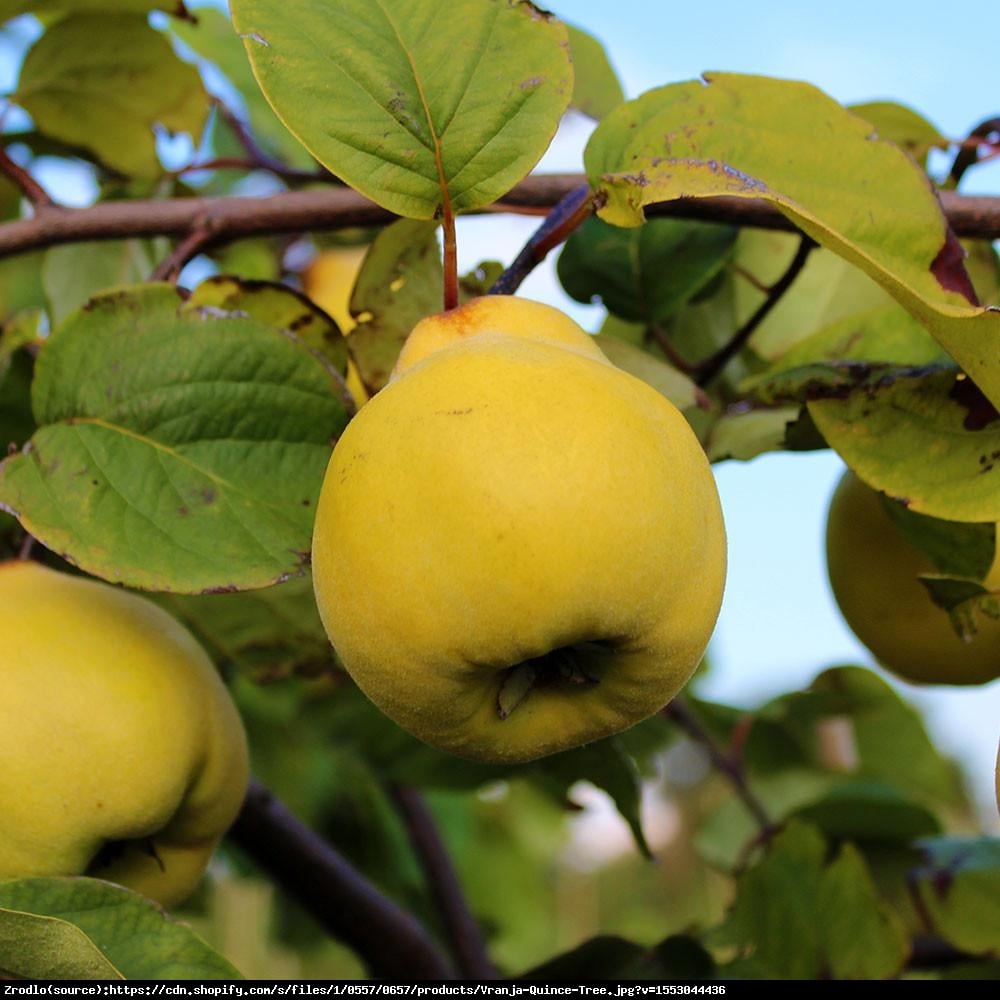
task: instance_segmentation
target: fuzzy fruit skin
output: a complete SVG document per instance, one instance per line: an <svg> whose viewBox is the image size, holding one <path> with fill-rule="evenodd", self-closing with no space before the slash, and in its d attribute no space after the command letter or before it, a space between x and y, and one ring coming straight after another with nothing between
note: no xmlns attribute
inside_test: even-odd
<svg viewBox="0 0 1000 1000"><path fill-rule="evenodd" d="M611 365L588 336L559 311L538 303L497 295L418 323L407 343L392 380L351 422L333 452L318 507L313 546L313 569L318 605L332 643L360 687L387 715L422 740L464 757L500 762L528 761L621 731L662 708L688 680L703 654L718 615L725 575L725 535L716 487L705 454L679 411L656 391ZM509 667L577 642L596 642L585 666L597 685L557 681L535 687L506 720L497 715L498 692Z"/></svg>
<svg viewBox="0 0 1000 1000"><path fill-rule="evenodd" d="M841 479L832 498L827 521L826 544L828 572L833 592L846 622L861 641L888 670L911 682L960 685L985 683L1000 676L1000 621L979 616L977 635L967 644L955 633L947 613L933 604L918 575L935 571L929 559L907 542L883 507L879 495L849 471ZM1000 558L996 559L983 585L1000 589Z"/></svg>
<svg viewBox="0 0 1000 1000"><path fill-rule="evenodd" d="M368 248L364 246L346 246L324 251L302 272L303 289L308 296L334 319L343 334L348 335L355 325L349 306L355 280ZM353 359L349 359L346 378L347 386L359 409L369 397Z"/></svg>
<svg viewBox="0 0 1000 1000"><path fill-rule="evenodd" d="M122 884L169 907L181 902L195 888L218 841L235 818L244 797L249 777L245 734L237 711L208 656L178 622L150 601L99 582L60 573L31 562L0 563L0 633L3 637L0 701L4 707L4 724L0 729L0 802L0 878L88 874ZM107 866L90 865L106 843L127 841Z"/></svg>

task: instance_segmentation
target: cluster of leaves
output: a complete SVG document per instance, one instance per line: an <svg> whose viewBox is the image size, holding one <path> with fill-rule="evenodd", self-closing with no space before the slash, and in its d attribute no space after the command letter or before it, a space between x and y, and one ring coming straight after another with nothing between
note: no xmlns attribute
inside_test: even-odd
<svg viewBox="0 0 1000 1000"><path fill-rule="evenodd" d="M267 178L269 188L344 182L403 219L357 238L370 245L350 300L351 334L298 290L301 265L324 240L255 239L212 250L198 260L206 279L188 292L150 279L169 250L161 238L69 245L5 260L0 267L0 438L17 447L0 468L0 503L56 556L94 576L158 594L230 672L251 733L256 772L377 884L435 928L439 919L391 798L395 785L425 789L498 959L512 973L555 952L560 942L544 935L556 849L579 781L607 791L646 856L640 792L679 733L659 716L614 739L518 768L498 769L451 758L414 741L377 712L339 672L314 607L307 567L313 510L331 448L357 407L345 385L350 361L370 393L383 387L412 324L440 307L439 218L491 205L532 169L569 108L600 120L584 157L598 212L568 240L557 269L568 294L608 310L599 341L613 361L654 386L685 412L713 460L747 460L768 450L834 448L865 481L908 504L895 514L940 572L929 586L965 629L997 602L980 584L993 559L1000 505L995 458L1000 454L1000 313L1000 265L990 243L968 243L966 263L918 160L946 141L922 118L893 104L844 109L808 85L730 74L665 87L626 103L598 42L523 3L233 0L234 25L220 10L167 2L0 2L0 18L32 13L45 28L26 52L13 100L31 119L5 140L20 158L58 157L85 170L103 201L243 193ZM771 821L765 828L712 779L673 794L687 811L700 870L717 872L723 886L698 926L651 924L663 943L602 936L528 973L528 977L891 977L909 965L923 933L984 964L997 951L997 842L947 835L971 824L953 768L936 753L915 714L874 674L845 667L761 708L746 736L743 712L693 701L700 723L722 747L739 747L740 766ZM129 894L85 880L0 885L0 968L22 976L231 977L235 971L192 936ZM809 237L653 216L656 204L679 197L765 200ZM190 135L193 161L170 172L158 154L163 131ZM484 294L501 268L486 263L462 282L462 295ZM0 205L5 221L24 213L18 191L4 183ZM150 937L125 946L115 921L148 925ZM771 291L803 260L804 267L775 306ZM22 535L8 518L2 541L13 552ZM520 892L492 892L498 871Z"/></svg>

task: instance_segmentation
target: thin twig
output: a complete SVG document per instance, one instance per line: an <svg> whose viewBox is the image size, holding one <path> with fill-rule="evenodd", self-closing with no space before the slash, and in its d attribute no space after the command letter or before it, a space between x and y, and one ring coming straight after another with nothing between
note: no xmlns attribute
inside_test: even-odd
<svg viewBox="0 0 1000 1000"><path fill-rule="evenodd" d="M980 148L984 145L994 146L995 142L986 142L991 136L995 137L1000 135L1000 117L993 117L982 122L971 131L968 139L962 143L956 155L948 175L948 184L953 187L957 187L966 171L970 168L983 160L991 158L997 153L994 148L988 156L980 157Z"/></svg>
<svg viewBox="0 0 1000 1000"><path fill-rule="evenodd" d="M481 929L469 908L452 862L435 826L434 819L420 794L414 789L395 785L391 790L394 803L406 827L412 844L423 869L428 886L437 906L460 973L468 979L497 979L497 972L489 958Z"/></svg>
<svg viewBox="0 0 1000 1000"><path fill-rule="evenodd" d="M175 246L168 256L158 264L151 276L151 281L167 281L176 282L184 266L213 242L214 235L209 226L198 226Z"/></svg>
<svg viewBox="0 0 1000 1000"><path fill-rule="evenodd" d="M351 946L376 978L415 980L454 978L453 971L433 940L415 918L383 894L322 839L290 813L277 798L257 782L252 782L245 803L227 837L242 849L331 934Z"/></svg>
<svg viewBox="0 0 1000 1000"><path fill-rule="evenodd" d="M651 323L646 327L645 334L646 338L653 341L661 350L673 366L683 373L690 376L697 372L698 366L686 360L677 350L671 342L662 327L655 323Z"/></svg>
<svg viewBox="0 0 1000 1000"><path fill-rule="evenodd" d="M664 708L661 714L680 728L705 751L713 768L730 782L737 796L760 827L760 834L766 841L777 832L778 826L751 788L741 762L722 749L692 711L682 697L677 697Z"/></svg>
<svg viewBox="0 0 1000 1000"><path fill-rule="evenodd" d="M551 250L565 241L594 211L597 206L596 200L588 184L584 184L572 190L562 197L506 270L498 278L490 290L490 294L513 294L536 266L543 261Z"/></svg>
<svg viewBox="0 0 1000 1000"><path fill-rule="evenodd" d="M698 364L697 384L703 388L719 375L729 361L742 349L759 326L780 300L804 267L810 253L817 245L810 237L803 235L795 255L785 272L770 288L767 297L758 308L720 349Z"/></svg>
<svg viewBox="0 0 1000 1000"><path fill-rule="evenodd" d="M210 220L219 244L253 236L333 230L356 226L379 226L397 217L349 188L331 186L319 189L291 191L265 197L235 196L101 202L89 208L41 212L35 217L0 224L0 257L60 244L146 236L186 236L199 219ZM721 222L731 225L793 231L797 228L771 205L760 200L720 197L705 199L688 198L647 208L647 216L670 216ZM529 177L483 213L509 212L535 215L547 211L585 179L580 174L554 174ZM967 196L943 190L938 194L954 233L960 237L1000 238L1000 197Z"/></svg>
<svg viewBox="0 0 1000 1000"><path fill-rule="evenodd" d="M0 171L16 186L32 205L36 212L55 207L55 203L49 194L42 186L28 171L13 160L4 147L0 146Z"/></svg>

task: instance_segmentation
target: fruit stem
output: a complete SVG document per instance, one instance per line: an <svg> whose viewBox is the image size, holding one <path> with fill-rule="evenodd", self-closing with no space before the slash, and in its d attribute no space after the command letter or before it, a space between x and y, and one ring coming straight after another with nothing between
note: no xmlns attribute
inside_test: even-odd
<svg viewBox="0 0 1000 1000"><path fill-rule="evenodd" d="M455 219L449 199L445 199L443 206L442 216L443 232L444 309L446 312L459 306L459 290L457 256L457 241Z"/></svg>

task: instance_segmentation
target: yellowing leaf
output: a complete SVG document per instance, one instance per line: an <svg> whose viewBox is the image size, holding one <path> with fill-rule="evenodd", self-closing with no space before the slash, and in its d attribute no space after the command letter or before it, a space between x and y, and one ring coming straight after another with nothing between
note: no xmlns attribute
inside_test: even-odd
<svg viewBox="0 0 1000 1000"><path fill-rule="evenodd" d="M431 220L448 201L455 211L477 208L500 198L533 167L547 146L570 99L573 79L565 26L532 4L516 0L355 0L231 0L232 13L262 90L286 126L325 166L357 190L400 216Z"/></svg>
<svg viewBox="0 0 1000 1000"><path fill-rule="evenodd" d="M879 140L869 125L808 84L735 74L712 74L704 80L660 87L616 109L599 125L587 147L585 159L590 182L608 198L601 214L607 221L623 226L640 225L646 205L677 198L732 197L770 201L806 233L870 275L927 328L995 404L1000 404L1000 312L970 305L971 285L961 263L961 248L948 228L928 179L896 145Z"/></svg>

